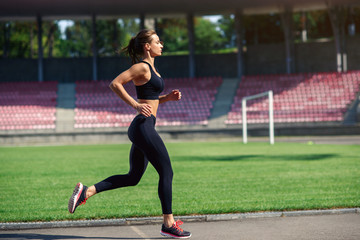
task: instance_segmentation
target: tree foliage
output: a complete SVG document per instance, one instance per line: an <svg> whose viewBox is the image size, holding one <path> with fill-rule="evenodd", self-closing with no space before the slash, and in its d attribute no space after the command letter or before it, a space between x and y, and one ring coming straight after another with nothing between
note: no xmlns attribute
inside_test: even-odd
<svg viewBox="0 0 360 240"><path fill-rule="evenodd" d="M64 34L60 29L60 21L43 21L42 26L43 33L42 35L43 57L88 57L93 55L92 24L91 20L79 20L73 21L73 25L67 27ZM9 21L0 23L0 56L16 58L38 58L38 27L35 21ZM216 23L198 16L194 20L195 48L196 53L212 53L222 49L236 48L235 20L233 15L223 15ZM139 29L139 19L112 19L108 20L98 19L96 23L96 49L98 57L117 56L120 49L127 45L131 37L135 35ZM244 39L244 45L276 43L284 42L284 36L280 14L264 14L262 15L244 15L242 20ZM308 40L333 37L333 32L327 10L319 10L303 13L293 13L293 33L295 42L301 40L301 31L306 30ZM156 29L160 37L165 42L165 54L187 54L189 49L187 23L185 18L164 18L158 19ZM351 25L359 33L360 25L360 8L346 9L345 30L347 34L347 27Z"/></svg>
<svg viewBox="0 0 360 240"><path fill-rule="evenodd" d="M187 24L185 19L181 18L174 18L170 19L166 18L168 19L161 19L158 23L158 27L157 32L164 43L165 52L183 52L188 50L188 41Z"/></svg>
<svg viewBox="0 0 360 240"><path fill-rule="evenodd" d="M219 49L223 47L223 39L220 32L219 32L217 28L217 24L213 23L206 19L200 18L196 18L195 23L195 46L196 52L201 53L208 53L213 51L211 50L214 50Z"/></svg>

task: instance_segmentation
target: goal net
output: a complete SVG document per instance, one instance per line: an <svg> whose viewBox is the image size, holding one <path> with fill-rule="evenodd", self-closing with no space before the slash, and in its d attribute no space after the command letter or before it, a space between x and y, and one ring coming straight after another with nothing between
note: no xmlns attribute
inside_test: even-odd
<svg viewBox="0 0 360 240"><path fill-rule="evenodd" d="M273 91L269 91L253 95L242 98L242 114L243 134L243 142L245 145L248 141L247 136L247 109L246 105L248 100L251 100L268 96L269 100L269 109L268 107L269 113L269 134L270 144L274 144L274 127L273 108Z"/></svg>

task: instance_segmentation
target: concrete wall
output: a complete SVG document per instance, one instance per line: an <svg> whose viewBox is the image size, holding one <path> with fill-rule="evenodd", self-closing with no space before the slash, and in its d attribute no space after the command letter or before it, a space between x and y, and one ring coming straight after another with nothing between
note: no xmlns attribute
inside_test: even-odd
<svg viewBox="0 0 360 240"><path fill-rule="evenodd" d="M277 44L261 44L248 46L247 50L244 54L244 71L245 75L266 74L286 73L285 58L285 46L282 42ZM327 72L336 71L336 55L334 42L321 42L301 43L295 44L295 72ZM92 80L92 57L87 58L44 58L44 77L45 81L55 80L61 82L73 82L77 80ZM197 76L221 76L225 78L233 78L237 76L236 61L236 53L209 55L208 54L196 55L196 72ZM0 81L37 81L37 59L3 59L0 59ZM188 56L163 56L157 59L156 63L163 77L186 77L189 75ZM112 79L130 66L130 59L123 57L98 58L98 79ZM360 36L347 38L348 62L348 70L360 70Z"/></svg>
<svg viewBox="0 0 360 240"><path fill-rule="evenodd" d="M66 83L67 82L73 82L76 80L92 80L92 58L52 58L50 59L44 59L44 79L46 80L57 81Z"/></svg>
<svg viewBox="0 0 360 240"><path fill-rule="evenodd" d="M10 134L4 134L0 133L0 146L7 146L40 145L57 145L90 144L110 144L129 143L126 129L122 130L115 129L114 131L89 131L77 132L79 131L58 133L48 131L28 133ZM312 136L327 136L322 139L331 142L340 142L348 144L359 144L360 126L342 126L338 124L330 125L332 124L314 124L314 126L293 124L285 127L275 126L275 142L282 141L290 142L288 138L279 138L290 136L306 136L297 141L317 141ZM166 130L161 128L157 128L158 132L165 142L172 141L220 141L223 139L228 140L232 139L241 142L242 130L240 126L232 126L231 128L211 129L200 129ZM260 141L268 141L268 127L248 128L248 137L266 137ZM249 141L254 141L250 138Z"/></svg>
<svg viewBox="0 0 360 240"><path fill-rule="evenodd" d="M261 44L257 45L249 46L246 51L244 56L245 62L245 66L244 71L245 75L269 74L286 73L285 56L285 44Z"/></svg>
<svg viewBox="0 0 360 240"><path fill-rule="evenodd" d="M1 58L0 61L0 82L9 81L35 81L38 79L37 76L38 71L37 64L37 60L35 59L9 59Z"/></svg>
<svg viewBox="0 0 360 240"><path fill-rule="evenodd" d="M351 70L356 70L360 69L360 37L353 37L347 39L346 45L348 57L348 69Z"/></svg>
<svg viewBox="0 0 360 240"><path fill-rule="evenodd" d="M326 42L322 43L306 43L308 44L301 43L295 45L295 59L296 57L295 66L297 72L323 72L336 71L336 52L335 47L333 42Z"/></svg>

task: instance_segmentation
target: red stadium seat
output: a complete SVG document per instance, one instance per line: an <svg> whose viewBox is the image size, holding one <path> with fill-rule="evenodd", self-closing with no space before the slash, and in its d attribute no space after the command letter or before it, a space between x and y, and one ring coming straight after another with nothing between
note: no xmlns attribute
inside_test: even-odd
<svg viewBox="0 0 360 240"><path fill-rule="evenodd" d="M241 102L243 97L270 90L274 91L274 121L279 123L282 122L311 122L334 121L342 121L348 105L354 100L359 89L360 85L360 71L353 71L346 73L307 73L303 74L251 76L244 77L239 85L236 95L227 119L225 124L238 124L242 123L242 107ZM248 102L248 113L247 115L249 123L259 123L268 122L267 110L268 106L268 102L267 98L253 100Z"/></svg>
<svg viewBox="0 0 360 240"><path fill-rule="evenodd" d="M57 86L57 82L15 82L11 83L0 83L0 130L39 129L55 129L56 113Z"/></svg>
<svg viewBox="0 0 360 240"><path fill-rule="evenodd" d="M180 89L183 96L182 100L175 103L169 102L160 105L157 117L157 125L162 126L193 125L204 125L208 124L208 120L217 89L222 83L221 77L209 77L207 78L177 78L165 79L165 86L164 93L168 93L174 89ZM76 87L75 128L119 127L128 127L136 114L135 110L130 107L110 90L108 86L111 81L100 81L96 82L88 81L77 81ZM125 88L132 97L136 99L136 93L135 88L132 83L125 84Z"/></svg>

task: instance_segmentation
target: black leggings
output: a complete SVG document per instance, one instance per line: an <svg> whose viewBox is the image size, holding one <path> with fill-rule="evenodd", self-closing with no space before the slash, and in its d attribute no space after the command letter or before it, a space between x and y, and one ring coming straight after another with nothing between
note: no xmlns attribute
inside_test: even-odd
<svg viewBox="0 0 360 240"><path fill-rule="evenodd" d="M127 175L114 175L94 185L97 193L104 191L124 187L137 185L144 173L147 167L149 161L155 168L159 175L158 194L161 202L163 214L172 214L172 185L173 173L168 153L164 144L158 133L156 132L155 127L156 119L152 114L149 118L142 115L137 115L132 122L128 130L128 135L133 144L132 145L130 153L130 169Z"/></svg>

